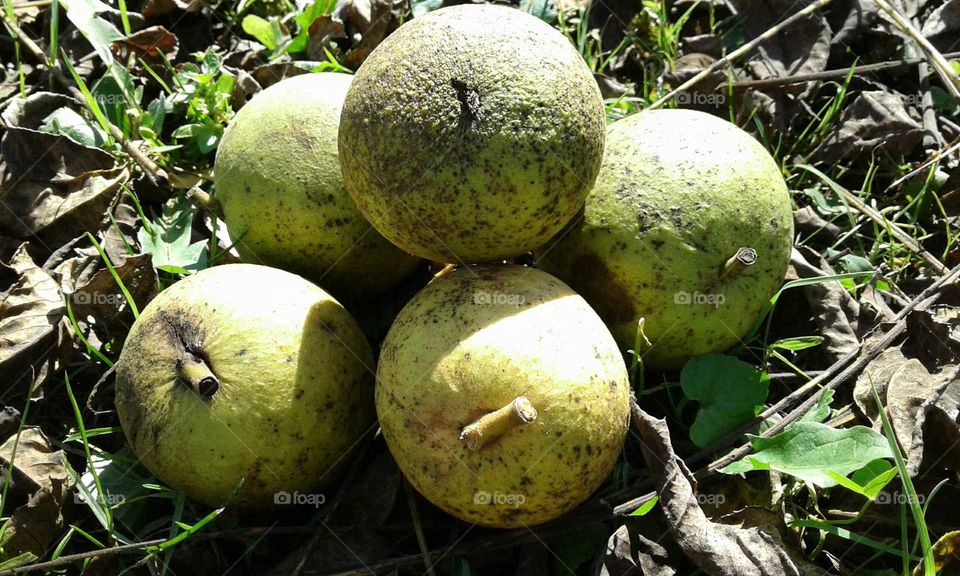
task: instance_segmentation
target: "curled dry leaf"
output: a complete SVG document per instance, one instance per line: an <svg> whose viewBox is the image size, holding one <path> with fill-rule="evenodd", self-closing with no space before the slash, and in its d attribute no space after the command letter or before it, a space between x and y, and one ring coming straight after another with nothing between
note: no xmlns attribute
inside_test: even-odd
<svg viewBox="0 0 960 576"><path fill-rule="evenodd" d="M868 365L856 382L854 398L859 410L874 423L874 429L881 430L881 424L873 394L874 388L887 410L894 432L906 458L908 470L912 476L918 472L925 455L934 457L939 463L959 469L960 459L953 448L960 439L958 420L960 413L960 380L957 366L949 365L936 374L931 374L918 359L906 357L900 348L893 348L885 351ZM938 445L948 446L948 451L928 449L925 445L926 438L935 439Z"/></svg>
<svg viewBox="0 0 960 576"><path fill-rule="evenodd" d="M187 13L198 12L204 8L207 4L207 0L146 0L142 9L143 18L148 19L155 18L179 10Z"/></svg>
<svg viewBox="0 0 960 576"><path fill-rule="evenodd" d="M73 483L63 451L53 449L49 441L38 427L26 427L19 436L11 436L0 448L0 457L4 470L13 463L11 494L26 496L28 501L13 512L10 525L5 533L4 552L11 555L30 552L40 557L47 552L49 547L65 526L64 509L68 509L73 502L72 491Z"/></svg>
<svg viewBox="0 0 960 576"><path fill-rule="evenodd" d="M943 51L955 50L957 45L957 38L960 33L960 0L949 0L931 12L924 22L921 31L922 35L930 41L938 50Z"/></svg>
<svg viewBox="0 0 960 576"><path fill-rule="evenodd" d="M61 323L65 311L62 294L57 283L48 272L35 264L23 243L8 263L0 264L0 268L10 272L15 279L0 295L0 370L4 375L4 389L0 394L0 399L5 401L26 396L31 378L35 378L32 393L36 393L58 368L58 362L63 345L67 342Z"/></svg>
<svg viewBox="0 0 960 576"><path fill-rule="evenodd" d="M62 136L41 132L37 129L44 118L55 110L71 103L70 99L60 95L41 92L25 98L16 98L0 114L7 126L0 144L0 192L7 210L0 211L0 227L7 236L24 239L35 237L40 246L51 251L87 230L98 228L104 213L128 177L126 168L117 168L112 157L101 150L81 145Z"/></svg>
<svg viewBox="0 0 960 576"><path fill-rule="evenodd" d="M911 338L909 344L910 348L925 365L935 369L943 365L960 363L960 308L956 305L960 300L960 284L948 285L938 303L924 310L916 310L907 317L907 328Z"/></svg>
<svg viewBox="0 0 960 576"><path fill-rule="evenodd" d="M398 26L401 9L403 2L398 2L394 4L393 0L342 0L334 12L345 23L348 40L355 42L347 54L344 63L348 67L355 70L360 66L374 48L380 44L390 31Z"/></svg>
<svg viewBox="0 0 960 576"><path fill-rule="evenodd" d="M934 544L932 549L937 573L946 575L954 573L960 565L960 531L952 531L945 534ZM920 564L913 569L913 576L924 576L923 564Z"/></svg>
<svg viewBox="0 0 960 576"><path fill-rule="evenodd" d="M859 303L839 282L826 282L802 287L804 294L813 313L819 330L818 334L824 337L823 352L829 364L859 348L860 342L857 336L857 326L859 314ZM791 263L801 279L829 275L835 273L820 255L807 251L809 255L818 259L820 267L810 264L800 250L795 248L791 255Z"/></svg>
<svg viewBox="0 0 960 576"><path fill-rule="evenodd" d="M113 52L119 61L126 61L131 54L141 59L153 67L162 65L164 57L170 62L175 61L179 48L179 38L162 26L152 26L135 32L112 45Z"/></svg>
<svg viewBox="0 0 960 576"><path fill-rule="evenodd" d="M842 228L820 216L812 206L806 206L794 211L795 230L804 238L805 244L812 244L816 246L825 248L831 246L842 234Z"/></svg>
<svg viewBox="0 0 960 576"><path fill-rule="evenodd" d="M135 319L131 309L117 283L108 269L102 267L86 282L68 295L74 315L81 327L85 327L95 332L100 342L123 342ZM142 254L126 259L115 271L127 289L137 306L141 310L160 290L157 273L149 254Z"/></svg>
<svg viewBox="0 0 960 576"><path fill-rule="evenodd" d="M830 50L831 31L822 12L815 12L781 32L773 38L763 41L754 54L746 63L746 67L753 77L760 79L817 72L825 70ZM783 19L810 4L812 0L737 0L733 2L739 14L750 14L743 21L744 40L751 40L759 36Z"/></svg>
<svg viewBox="0 0 960 576"><path fill-rule="evenodd" d="M610 538L606 548L599 559L598 564L594 572L594 576L625 576L629 574L648 576L673 576L678 573L673 566L668 549L661 543L647 538L629 522L620 527Z"/></svg>
<svg viewBox="0 0 960 576"><path fill-rule="evenodd" d="M812 158L835 163L842 159L862 154L868 154L883 151L891 155L906 155L916 148L924 132L920 121L911 116L906 107L906 99L892 93L880 90L872 90L859 93L843 111L838 126L809 154Z"/></svg>
<svg viewBox="0 0 960 576"><path fill-rule="evenodd" d="M798 576L808 574L823 574L821 570L804 559L801 554L786 544L778 533L763 526L744 523L743 527L711 522L700 507L687 469L673 451L666 422L652 417L633 402L632 407L632 426L639 432L645 460L654 478L661 508L671 533L686 556L705 572L714 576Z"/></svg>

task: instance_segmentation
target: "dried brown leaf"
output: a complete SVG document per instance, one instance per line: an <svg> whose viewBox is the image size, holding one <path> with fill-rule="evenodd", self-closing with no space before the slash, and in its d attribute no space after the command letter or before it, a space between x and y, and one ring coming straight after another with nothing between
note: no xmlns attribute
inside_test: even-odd
<svg viewBox="0 0 960 576"><path fill-rule="evenodd" d="M112 47L115 54L122 61L126 61L127 57L132 54L143 59L150 65L162 64L164 56L169 61L175 61L179 48L179 38L162 26L152 26L136 32L115 43Z"/></svg>
<svg viewBox="0 0 960 576"><path fill-rule="evenodd" d="M4 385L8 387L0 394L3 398L22 397L27 393L27 382L35 377L34 392L55 372L62 337L60 326L65 311L63 299L59 286L49 273L36 265L27 251L27 244L22 244L9 262L0 267L15 275L16 281L0 294L0 370L5 376Z"/></svg>
<svg viewBox="0 0 960 576"><path fill-rule="evenodd" d="M882 150L892 155L909 154L918 144L923 134L923 129L919 120L910 115L906 107L905 99L891 92L880 90L871 90L859 93L842 113L837 128L824 138L810 154L812 158L819 160L828 160L833 163L851 156L874 153Z"/></svg>
<svg viewBox="0 0 960 576"><path fill-rule="evenodd" d="M763 41L745 66L752 76L759 79L825 71L830 50L831 31L822 12L814 12L781 32L773 38ZM750 14L742 20L745 41L758 37L783 19L810 4L812 0L735 0L733 4L741 14Z"/></svg>
<svg viewBox="0 0 960 576"><path fill-rule="evenodd" d="M931 436L931 427L927 425L931 415L937 414L935 435L940 439L949 438L960 440L960 431L957 427L958 401L960 397L960 382L956 366L948 366L936 374L931 374L918 359L906 357L898 347L885 351L866 367L856 383L854 391L854 399L860 411L872 421L876 430L882 429L873 394L874 389L885 406L900 447L905 453L907 467L912 477L918 472L925 456L933 453L925 447L925 439Z"/></svg>
<svg viewBox="0 0 960 576"><path fill-rule="evenodd" d="M47 551L49 546L61 532L65 524L63 509L71 504L73 482L62 450L53 450L49 441L37 427L28 427L18 436L12 436L0 448L0 460L5 468L13 463L11 491L15 494L28 495L27 503L14 510L11 519L11 525L5 534L4 552L16 555L27 551L42 557Z"/></svg>
<svg viewBox="0 0 960 576"><path fill-rule="evenodd" d="M646 537L638 530L634 529L630 522L622 526L611 536L594 572L594 576L625 576L629 574L640 576L673 576L677 573L672 564L667 548L660 543Z"/></svg>
<svg viewBox="0 0 960 576"><path fill-rule="evenodd" d="M734 526L710 521L699 506L689 472L673 451L666 421L654 418L634 404L632 408L633 427L639 432L645 460L655 480L660 506L672 535L686 556L705 572L714 576L774 576L822 574L822 570L814 566L784 543L779 533L762 526Z"/></svg>
<svg viewBox="0 0 960 576"><path fill-rule="evenodd" d="M827 282L802 287L807 301L815 316L815 320L819 329L817 333L824 338L823 352L827 361L831 363L859 348L860 342L857 336L857 325L859 317L859 303L839 282ZM835 273L821 256L809 250L804 252L812 258L816 258L820 266L814 266L805 258L805 254L798 249L794 249L791 255L791 263L800 278L818 277Z"/></svg>
<svg viewBox="0 0 960 576"><path fill-rule="evenodd" d="M104 213L111 204L129 173L125 168L116 167L113 157L99 149L83 146L62 136L41 132L37 129L47 115L71 101L63 96L41 92L25 98L17 98L3 110L2 117L7 126L0 144L0 199L6 209L0 211L0 228L9 236L23 239L34 238L50 252L85 231L98 228Z"/></svg>

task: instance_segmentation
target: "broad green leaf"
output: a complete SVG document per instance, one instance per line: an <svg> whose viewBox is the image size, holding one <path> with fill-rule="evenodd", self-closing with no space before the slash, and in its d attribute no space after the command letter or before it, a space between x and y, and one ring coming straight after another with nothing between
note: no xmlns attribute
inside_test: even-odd
<svg viewBox="0 0 960 576"><path fill-rule="evenodd" d="M276 50L279 40L275 34L274 26L271 22L257 15L249 14L244 17L241 23L242 30L252 36L259 42L271 50Z"/></svg>
<svg viewBox="0 0 960 576"><path fill-rule="evenodd" d="M114 41L122 40L125 36L112 24L97 15L110 10L110 6L98 0L61 0L60 4L66 6L68 18L81 33L90 43L99 57L108 66L113 62L113 58L110 46Z"/></svg>
<svg viewBox="0 0 960 576"><path fill-rule="evenodd" d="M127 111L129 99L130 105L135 105L136 87L130 74L120 65L113 63L107 73L92 86L91 94L109 120L127 133L130 129L130 123Z"/></svg>
<svg viewBox="0 0 960 576"><path fill-rule="evenodd" d="M138 231L138 239L144 253L150 253L153 257L153 263L156 268L175 273L181 273L203 269L207 264L206 244L202 241L191 244L191 228L196 208L181 195L163 204L162 215L151 223L154 234L150 235L144 227Z"/></svg>
<svg viewBox="0 0 960 576"><path fill-rule="evenodd" d="M220 138L223 132L223 127L218 125L207 125L196 123L179 126L172 134L173 138L184 139L192 139L200 152L205 153L212 151L217 147Z"/></svg>
<svg viewBox="0 0 960 576"><path fill-rule="evenodd" d="M848 254L839 258L839 261L844 272L874 272L874 267L869 260L861 256L852 254Z"/></svg>
<svg viewBox="0 0 960 576"><path fill-rule="evenodd" d="M749 436L755 453L720 470L728 474L737 474L755 470L773 470L790 475L820 487L830 487L838 485L831 473L845 476L864 467L873 460L894 458L887 440L872 429L862 426L856 426L845 429L836 429L816 422L800 421L792 424L779 434L768 438Z"/></svg>
<svg viewBox="0 0 960 576"><path fill-rule="evenodd" d="M520 9L540 19L549 24L555 23L557 17L557 10L555 0L520 0Z"/></svg>
<svg viewBox="0 0 960 576"><path fill-rule="evenodd" d="M294 20L298 26L298 32L283 49L280 53L296 53L304 51L307 47L309 39L309 28L317 18L332 13L337 3L333 0L318 0L305 6L302 11L294 16Z"/></svg>
<svg viewBox="0 0 960 576"><path fill-rule="evenodd" d="M172 111L172 105L169 105L162 91L159 96L148 105L147 110L144 115L144 124L149 126L158 135L162 133L164 125L164 121L167 113Z"/></svg>
<svg viewBox="0 0 960 576"><path fill-rule="evenodd" d="M691 440L699 447L705 447L747 422L757 414L768 394L769 375L755 370L752 366L733 357L717 354L711 354L691 359L682 370L680 380L681 386L686 397L699 403L699 410L690 431Z"/></svg>
<svg viewBox="0 0 960 576"><path fill-rule="evenodd" d="M897 474L896 468L887 460L879 459L871 462L861 469L856 471L848 478L835 472L829 472L830 476L840 485L871 500L877 497L880 492Z"/></svg>
<svg viewBox="0 0 960 576"><path fill-rule="evenodd" d="M410 0L412 16L415 18L422 16L443 6L443 0Z"/></svg>
<svg viewBox="0 0 960 576"><path fill-rule="evenodd" d="M43 132L62 135L79 144L91 147L100 147L106 140L106 136L100 127L84 118L80 114L67 106L56 110L44 119L39 129Z"/></svg>
<svg viewBox="0 0 960 576"><path fill-rule="evenodd" d="M824 422L829 418L830 412L830 405L834 396L834 389L826 389L821 393L815 406L800 419L803 421Z"/></svg>

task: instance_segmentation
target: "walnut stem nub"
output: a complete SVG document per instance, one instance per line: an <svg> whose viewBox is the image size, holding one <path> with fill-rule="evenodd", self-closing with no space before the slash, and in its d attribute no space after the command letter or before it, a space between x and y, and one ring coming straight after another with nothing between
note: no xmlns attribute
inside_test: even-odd
<svg viewBox="0 0 960 576"><path fill-rule="evenodd" d="M753 248L747 247L740 247L733 256L726 261L723 268L722 277L733 277L739 274L749 267L756 263L757 259L757 253Z"/></svg>
<svg viewBox="0 0 960 576"><path fill-rule="evenodd" d="M508 404L497 410L484 415L472 423L463 428L459 439L471 450L479 450L489 443L495 440L515 427L533 422L537 417L537 411L526 397L519 396Z"/></svg>
<svg viewBox="0 0 960 576"><path fill-rule="evenodd" d="M219 388L219 382L204 360L191 352L187 351L182 358L177 361L177 374L179 379L203 399L208 399L214 395Z"/></svg>

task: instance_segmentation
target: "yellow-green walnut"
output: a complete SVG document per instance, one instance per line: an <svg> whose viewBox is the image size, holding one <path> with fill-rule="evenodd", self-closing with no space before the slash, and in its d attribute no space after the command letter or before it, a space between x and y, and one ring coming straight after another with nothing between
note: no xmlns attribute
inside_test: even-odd
<svg viewBox="0 0 960 576"><path fill-rule="evenodd" d="M216 196L221 205L230 235L243 261L278 267L302 275L342 298L368 297L392 287L410 273L418 260L397 248L372 229L345 190L337 153L337 138L341 109L353 76L334 73L314 73L287 78L258 94L235 115L225 132L217 152L214 172Z"/></svg>
<svg viewBox="0 0 960 576"><path fill-rule="evenodd" d="M602 158L605 124L603 101L591 72L565 36L542 21L517 9L494 5L461 5L441 9L407 22L380 44L360 67L343 106L340 134L340 158L347 189L363 213L386 238L411 253L439 262L486 262L520 255L545 243L574 216L594 181Z"/></svg>
<svg viewBox="0 0 960 576"><path fill-rule="evenodd" d="M402 472L422 495L445 511L468 522L499 528L538 524L558 517L588 498L609 475L622 450L629 419L629 385L624 362L609 331L587 303L562 282L544 272L518 265L464 267L432 282L404 307L384 340L378 368L376 407L383 435Z"/></svg>
<svg viewBox="0 0 960 576"><path fill-rule="evenodd" d="M687 110L655 110L631 116L610 125L603 164L595 186L586 200L584 217L576 220L537 256L540 267L568 283L592 305L608 325L624 351L635 348L639 319L644 319L643 330L652 347L640 343L645 366L657 369L677 369L690 357L728 349L746 336L765 303L777 290L784 277L792 245L793 225L791 200L779 167L760 143L733 124L706 113Z"/></svg>
<svg viewBox="0 0 960 576"><path fill-rule="evenodd" d="M168 287L144 309L128 335L117 366L115 405L129 445L148 470L171 488L184 491L191 498L213 507L228 503L239 509L263 509L274 505L276 493L314 493L333 482L351 447L373 423L372 353L356 322L336 300L319 288L296 275L276 269L248 264L230 264L203 270Z"/></svg>

